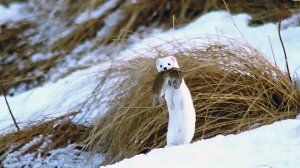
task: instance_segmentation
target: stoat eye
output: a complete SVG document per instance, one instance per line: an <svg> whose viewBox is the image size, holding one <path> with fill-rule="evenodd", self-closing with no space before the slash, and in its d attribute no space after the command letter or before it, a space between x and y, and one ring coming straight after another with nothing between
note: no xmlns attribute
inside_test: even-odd
<svg viewBox="0 0 300 168"><path fill-rule="evenodd" d="M169 66L172 64L168 63Z"/></svg>
<svg viewBox="0 0 300 168"><path fill-rule="evenodd" d="M162 68L162 65L160 65L160 68Z"/></svg>

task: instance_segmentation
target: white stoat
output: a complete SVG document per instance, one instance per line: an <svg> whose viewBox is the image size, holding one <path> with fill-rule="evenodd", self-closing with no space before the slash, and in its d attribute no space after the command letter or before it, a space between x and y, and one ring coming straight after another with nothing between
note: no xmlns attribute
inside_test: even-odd
<svg viewBox="0 0 300 168"><path fill-rule="evenodd" d="M179 69L179 66L177 61L175 57L173 56L169 56L167 57L157 59L156 64L157 71L159 72L156 76L154 80L152 88L153 94L152 103L152 107L154 107L158 104L162 104L166 88L168 85L168 81L164 79L169 75L171 74L165 72L171 69Z"/></svg>
<svg viewBox="0 0 300 168"><path fill-rule="evenodd" d="M177 61L175 57L170 56L163 58L157 59L156 66L158 72L163 73L163 71L167 71L164 74L164 78L166 81L167 85L162 91L166 101L168 109L169 115L169 119L167 135L167 146L172 146L177 145L186 144L190 143L194 135L196 118L195 111L191 95L189 90L185 83L184 79L183 79L179 70L178 71L179 66ZM178 85L178 78L182 79Z"/></svg>

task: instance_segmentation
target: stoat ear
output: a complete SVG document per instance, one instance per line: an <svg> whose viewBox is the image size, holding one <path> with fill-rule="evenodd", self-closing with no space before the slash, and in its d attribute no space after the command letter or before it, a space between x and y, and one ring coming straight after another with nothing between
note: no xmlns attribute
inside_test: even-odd
<svg viewBox="0 0 300 168"><path fill-rule="evenodd" d="M160 72L159 68L160 64L159 66L160 60L160 59L159 57L156 61L156 67L158 72Z"/></svg>
<svg viewBox="0 0 300 168"><path fill-rule="evenodd" d="M159 57L156 61L156 65L158 68L160 60L160 59Z"/></svg>
<svg viewBox="0 0 300 168"><path fill-rule="evenodd" d="M172 56L170 56L171 60L173 63L173 67L179 69L179 65L177 60L176 57Z"/></svg>
<svg viewBox="0 0 300 168"><path fill-rule="evenodd" d="M172 56L170 56L170 57L173 62L177 62L177 61L176 57Z"/></svg>

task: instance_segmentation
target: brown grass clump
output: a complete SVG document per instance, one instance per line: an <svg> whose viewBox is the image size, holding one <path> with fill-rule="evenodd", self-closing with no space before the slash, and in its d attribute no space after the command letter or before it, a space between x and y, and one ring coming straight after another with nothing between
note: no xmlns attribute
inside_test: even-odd
<svg viewBox="0 0 300 168"><path fill-rule="evenodd" d="M191 0L179 0L175 1L161 0L148 0L138 1L138 0L134 3L127 1L120 2L120 8L122 11L122 19L114 25L104 38L99 40L99 41L96 45L122 42L130 36L133 32L137 32L142 27L158 27L166 29L179 27L190 22L201 15L211 11L222 10L226 10L226 8L223 1L219 1L199 0L195 1ZM265 0L252 2L254 1L240 0L242 1L230 1L226 2L231 10L232 14L245 13L249 13L253 17L250 21L250 24L255 25L260 25L266 22L276 22L281 14L281 6L282 2L277 0L269 1ZM289 8L296 6L293 2L283 10L288 11L284 17L290 16Z"/></svg>
<svg viewBox="0 0 300 168"><path fill-rule="evenodd" d="M92 12L107 2L104 0L96 0L76 1L67 0L47 3L34 1L34 5L29 6L27 10L35 12L38 16L35 20L23 20L16 23L7 23L1 25L0 40L0 52L2 59L2 63L0 67L0 79L4 84L10 94L14 94L16 92L31 89L43 83L48 80L52 73L68 62L69 58L68 54L78 46L87 41L91 41L90 46L84 51L87 52L101 48L101 54L113 55L117 48L121 48L128 43L127 39L133 34L137 34L142 37L154 28L161 28L166 29L179 27L190 22L201 15L214 10L226 10L223 1L198 0L179 0L175 1L163 0L141 0L133 1L117 0L114 7L108 9L100 16L96 18L92 18L82 23L77 24L74 19L78 17L82 12L87 11ZM258 25L267 22L276 22L281 14L281 0L270 0L254 1L241 0L239 1L226 1L232 14L243 13L248 13L253 17L250 24ZM51 58L46 58L37 62L32 61L33 56L38 53L45 54L54 54ZM286 17L290 16L289 9L298 7L300 5L287 0ZM88 54L83 53L77 54L72 57L72 61L77 62ZM13 2L24 2L21 0L1 0L0 4L10 5ZM44 27L46 23L61 30L55 30L51 36L46 33L54 31ZM55 38L60 32L64 32L69 29L71 32L63 37ZM110 23L106 24L107 20L112 20L110 16L118 18L116 23ZM38 39L38 43L30 44L31 41L35 41L38 36L43 39ZM100 32L106 32L99 36L96 35ZM55 15L53 15L52 11L55 11Z"/></svg>
<svg viewBox="0 0 300 168"><path fill-rule="evenodd" d="M197 116L196 129L195 135L193 141L212 137L221 134L233 134L284 119L295 117L299 109L299 101L295 89L285 74L266 60L259 52L247 45L243 45L230 39L227 44L223 44L216 42L211 42L204 47L197 47L186 49L178 49L174 55L176 56L183 72L186 83L191 91ZM133 156L140 153L144 153L154 148L164 147L165 143L168 118L168 113L165 105L159 106L155 108L150 108L151 96L151 88L156 72L155 65L155 61L157 57L169 55L171 53L161 52L154 58L138 58L131 61L122 63L111 69L116 74L125 75L124 79L115 85L110 89L117 93L115 97L119 100L112 104L108 113L99 120L98 125L87 140L90 148L98 149L106 152L107 156L104 164L111 164L124 158Z"/></svg>
<svg viewBox="0 0 300 168"><path fill-rule="evenodd" d="M27 153L34 153L36 157L39 155L43 157L47 156L49 151L54 149L66 147L68 145L72 143L76 143L78 144L84 140L89 134L91 130L90 128L75 124L71 121L69 117L77 114L77 112L69 114L47 121L38 121L38 123L29 124L23 129L19 131L6 134L0 136L0 163L9 154L13 152L20 151L22 155L18 156L21 157ZM38 140L28 148L22 149L26 145L36 138L38 138Z"/></svg>

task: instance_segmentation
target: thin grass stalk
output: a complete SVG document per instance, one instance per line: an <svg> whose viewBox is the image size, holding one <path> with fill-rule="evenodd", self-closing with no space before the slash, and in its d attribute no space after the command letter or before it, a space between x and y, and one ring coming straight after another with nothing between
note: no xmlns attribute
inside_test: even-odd
<svg viewBox="0 0 300 168"><path fill-rule="evenodd" d="M5 89L2 82L0 82L1 83L1 87L4 97L6 104L12 119L17 130L18 131L20 131L20 129L13 114L9 104L6 96Z"/></svg>

